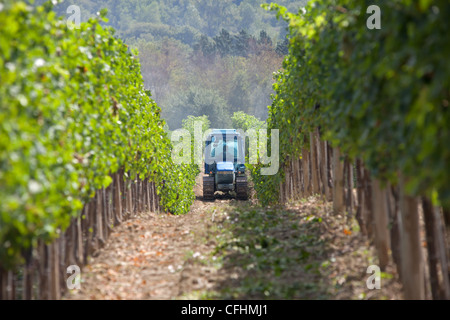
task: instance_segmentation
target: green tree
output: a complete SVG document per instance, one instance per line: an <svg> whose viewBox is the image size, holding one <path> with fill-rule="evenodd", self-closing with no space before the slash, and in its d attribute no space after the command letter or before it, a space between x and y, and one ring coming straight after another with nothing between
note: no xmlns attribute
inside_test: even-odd
<svg viewBox="0 0 450 320"><path fill-rule="evenodd" d="M230 92L228 94L228 103L230 107L230 113L232 114L238 111L243 111L248 112L250 108L250 102L251 104L250 97L251 92L250 89L250 85L245 71L240 71L234 78L231 84Z"/></svg>
<svg viewBox="0 0 450 320"><path fill-rule="evenodd" d="M217 91L198 87L190 87L189 89L173 96L168 100L167 107L164 114L171 128L180 128L182 125L182 120L190 116L202 116L206 115L211 122L211 126L215 128L227 128L231 123L230 116L227 111L228 107L225 100L220 95Z"/></svg>
<svg viewBox="0 0 450 320"><path fill-rule="evenodd" d="M246 57L248 56L249 42L251 38L251 36L245 30L241 30L238 34L234 36L233 53L234 54L240 56Z"/></svg>
<svg viewBox="0 0 450 320"><path fill-rule="evenodd" d="M213 38L215 45L216 49L222 57L229 55L232 51L233 40L229 32L224 29L223 28L219 35Z"/></svg>

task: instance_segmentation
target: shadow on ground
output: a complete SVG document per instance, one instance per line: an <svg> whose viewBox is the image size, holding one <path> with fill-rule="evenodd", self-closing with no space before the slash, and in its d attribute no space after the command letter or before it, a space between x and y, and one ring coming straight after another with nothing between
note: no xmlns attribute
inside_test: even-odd
<svg viewBox="0 0 450 320"><path fill-rule="evenodd" d="M203 254L201 259L193 257L187 260L185 266L193 277L185 276L181 282L198 281L198 277L202 277L202 268L207 269L209 285L202 290L191 292L183 292L182 297L212 299L400 299L400 286L391 266L383 275L383 290L369 290L365 282L369 276L366 272L368 266L376 263L373 258L373 252L366 240L359 232L356 223L349 221L344 217L331 215L330 205L324 203L316 197L284 207L270 207L264 208L232 199L228 201L218 198L219 203L209 208L212 218L206 229L199 235L199 240L213 245L214 249L208 254ZM216 271L211 273L211 267ZM184 287L182 282L179 287Z"/></svg>

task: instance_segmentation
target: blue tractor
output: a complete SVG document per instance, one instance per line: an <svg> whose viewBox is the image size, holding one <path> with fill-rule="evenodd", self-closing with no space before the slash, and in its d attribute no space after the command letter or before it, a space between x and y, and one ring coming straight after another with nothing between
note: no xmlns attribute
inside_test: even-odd
<svg viewBox="0 0 450 320"><path fill-rule="evenodd" d="M205 142L205 175L203 178L203 198L206 200L215 200L215 191L230 192L235 191L237 199L243 200L247 200L248 196L248 190L247 179L245 169L245 140L235 129L216 129L209 134Z"/></svg>

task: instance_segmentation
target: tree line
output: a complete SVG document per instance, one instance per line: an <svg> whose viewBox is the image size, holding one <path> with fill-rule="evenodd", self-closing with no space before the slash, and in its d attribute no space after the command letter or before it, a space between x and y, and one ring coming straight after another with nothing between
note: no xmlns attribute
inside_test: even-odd
<svg viewBox="0 0 450 320"><path fill-rule="evenodd" d="M261 29L266 30L272 38L283 39L286 34L286 28L284 23L279 21L272 15L261 9L260 5L266 1L260 0L245 0L241 1L229 0L216 1L212 0L104 0L97 1L88 0L65 0L54 8L59 15L66 16L66 8L72 4L80 6L83 22L104 8L108 9L108 24L116 29L119 36L127 42L134 40L143 39L147 41L157 41L167 37L176 39L187 45L193 46L197 38L203 34L209 37L215 37L223 28L233 33L238 33L241 29L255 35ZM307 2L303 0L282 0L281 4L289 7L291 11L296 11ZM37 0L36 3L40 4L46 0Z"/></svg>
<svg viewBox="0 0 450 320"><path fill-rule="evenodd" d="M249 57L251 55L258 55L265 51L274 51L282 57L287 51L287 39L277 43L275 48L272 40L265 30L261 30L258 38L252 35L248 34L245 30L241 30L238 34L231 34L223 28L220 33L211 40L206 35L202 35L198 41L194 44L193 48L195 53L201 52L203 56L208 57L213 59L216 55L220 55L220 57L231 56Z"/></svg>
<svg viewBox="0 0 450 320"><path fill-rule="evenodd" d="M145 87L151 91L152 97L162 109L162 117L166 119L171 129L181 128L182 120L189 115L198 116L205 114L209 116L212 127L226 127L231 125L231 117L234 112L241 111L254 115L263 121L267 116L267 107L270 103L270 93L273 80L273 72L280 68L283 57L287 54L286 24L264 10L259 6L265 1L255 0L231 1L192 0L176 1L136 0L117 1L113 0L92 1L88 0L68 0L54 6L54 10L62 17L67 17L66 8L72 4L80 6L82 22L103 8L108 10L107 21L102 24L115 27L117 37L121 38L131 48L138 49ZM297 11L306 1L281 1L292 10Z"/></svg>

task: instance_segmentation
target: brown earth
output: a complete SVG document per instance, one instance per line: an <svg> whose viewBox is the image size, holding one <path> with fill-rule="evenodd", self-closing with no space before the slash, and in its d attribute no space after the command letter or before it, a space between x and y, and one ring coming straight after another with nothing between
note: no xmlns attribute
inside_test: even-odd
<svg viewBox="0 0 450 320"><path fill-rule="evenodd" d="M199 176L196 188L197 198L189 214L183 216L149 213L138 216L116 228L107 243L82 271L81 289L67 293L63 299L274 299L402 299L401 289L395 269L391 266L382 275L381 290L369 290L365 282L370 275L366 273L367 267L376 263L373 249L358 229L356 223L344 217L332 215L330 204L313 197L284 207L262 208L253 201L244 202L223 196L212 202L203 202L201 195L201 180Z"/></svg>

